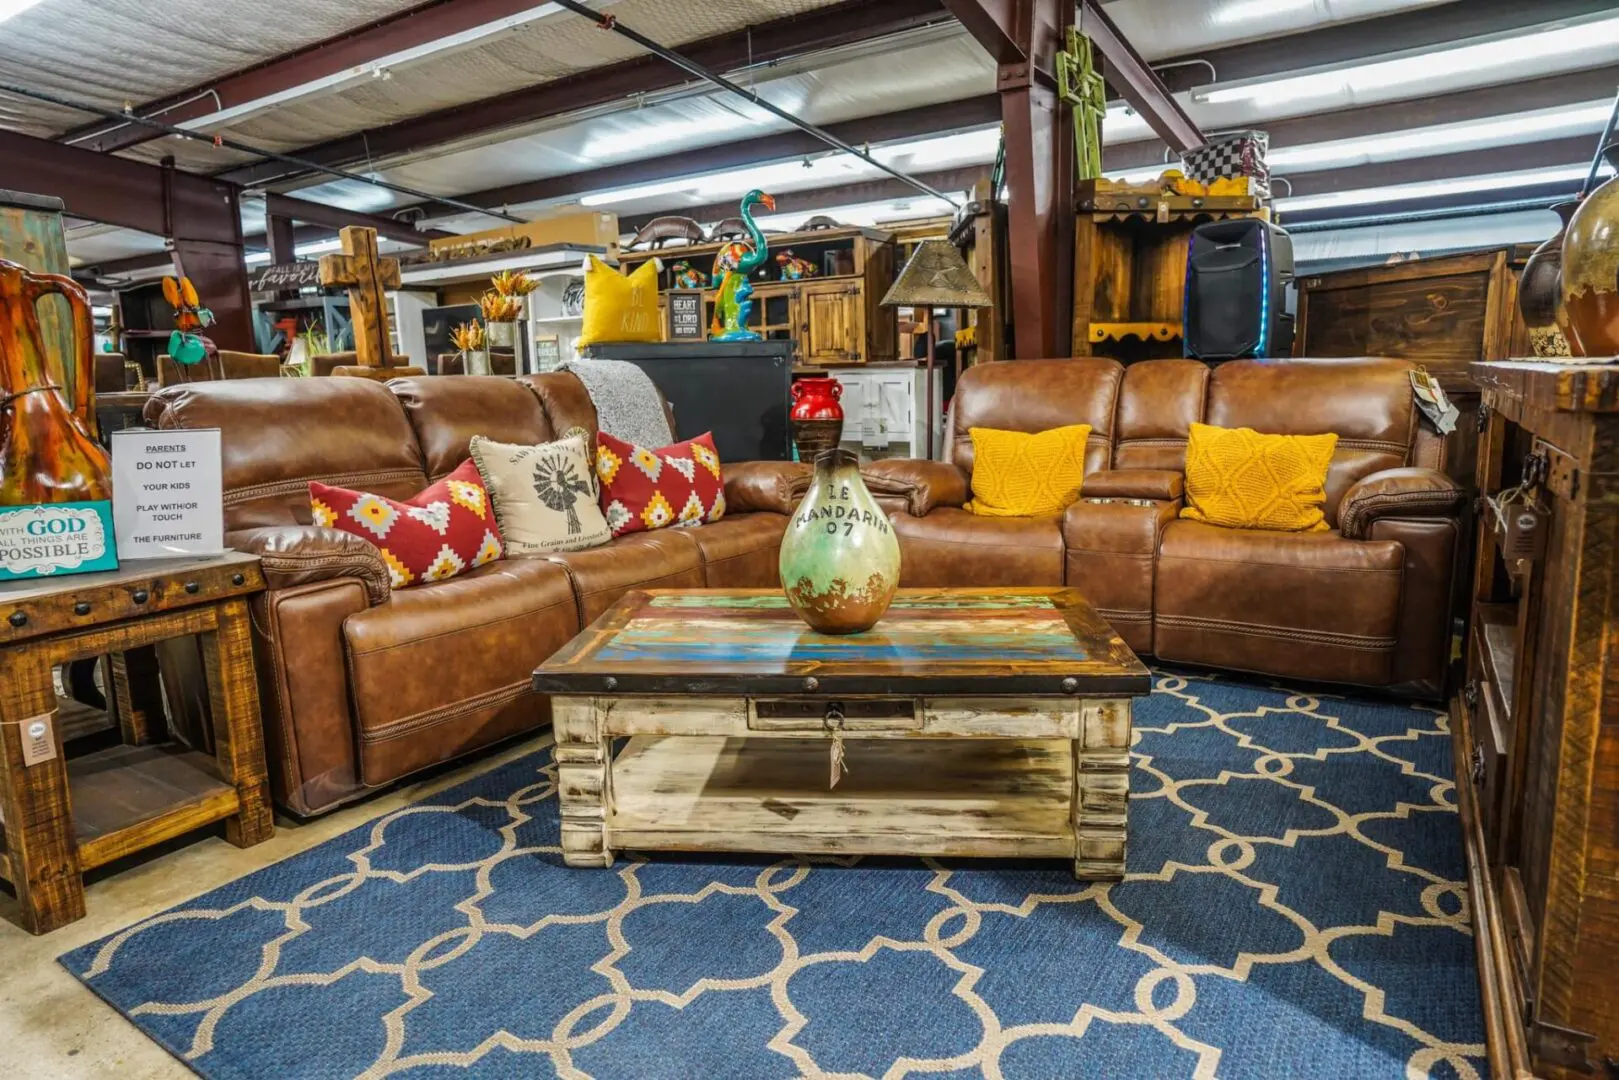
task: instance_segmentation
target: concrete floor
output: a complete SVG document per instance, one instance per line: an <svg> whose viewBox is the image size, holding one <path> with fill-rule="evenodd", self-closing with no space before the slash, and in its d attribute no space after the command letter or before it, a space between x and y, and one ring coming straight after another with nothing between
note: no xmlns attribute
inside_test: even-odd
<svg viewBox="0 0 1619 1080"><path fill-rule="evenodd" d="M9 894L0 892L0 1076L10 1080L102 1080L113 1075L122 1080L167 1080L195 1075L84 987L56 962L56 957L265 866L304 851L354 827L548 744L549 733L514 745L487 757L304 824L278 818L275 837L246 851L229 845L221 836L204 835L180 849L161 854L93 882L87 889L88 917L48 935L36 938L20 928L18 906Z"/></svg>

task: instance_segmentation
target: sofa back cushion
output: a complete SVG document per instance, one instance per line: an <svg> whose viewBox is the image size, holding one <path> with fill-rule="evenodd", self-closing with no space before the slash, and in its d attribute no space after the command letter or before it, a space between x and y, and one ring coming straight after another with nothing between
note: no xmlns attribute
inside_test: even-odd
<svg viewBox="0 0 1619 1080"><path fill-rule="evenodd" d="M1115 425L1114 469L1184 470L1190 425L1203 419L1210 369L1203 361L1184 359L1162 359L1134 363L1125 369L1120 389Z"/></svg>
<svg viewBox="0 0 1619 1080"><path fill-rule="evenodd" d="M1340 437L1327 475L1325 511L1328 523L1336 528L1338 506L1349 487L1370 473L1411 464L1420 425L1409 376L1414 365L1404 360L1373 358L1348 358L1277 361L1243 360L1222 364L1211 373L1204 421L1225 428L1249 427L1268 434L1336 434Z"/></svg>
<svg viewBox="0 0 1619 1080"><path fill-rule="evenodd" d="M570 372L557 371L534 375L517 376L517 382L528 387L540 402L555 437L560 438L576 426L588 432L590 456L593 462L595 453L595 439L599 429L598 417L595 406L582 381Z"/></svg>
<svg viewBox="0 0 1619 1080"><path fill-rule="evenodd" d="M953 398L945 437L944 458L971 474L975 452L969 430L974 427L1034 433L1080 424L1091 426L1085 458L1086 473L1107 469L1111 455L1115 403L1124 368L1114 359L1083 357L1074 359L1014 361L977 365L962 373Z"/></svg>
<svg viewBox="0 0 1619 1080"><path fill-rule="evenodd" d="M510 379L482 376L449 375L400 378L386 384L403 406L420 446L429 480L435 483L468 460L470 438L480 434L499 442L529 445L550 442L556 437L539 400L528 387Z"/></svg>
<svg viewBox="0 0 1619 1080"><path fill-rule="evenodd" d="M161 390L147 406L147 419L160 429L220 428L221 434L225 530L311 522L308 482L315 481L404 500L428 485L414 431L398 399L383 384L369 379L332 377L231 380L179 385Z"/></svg>

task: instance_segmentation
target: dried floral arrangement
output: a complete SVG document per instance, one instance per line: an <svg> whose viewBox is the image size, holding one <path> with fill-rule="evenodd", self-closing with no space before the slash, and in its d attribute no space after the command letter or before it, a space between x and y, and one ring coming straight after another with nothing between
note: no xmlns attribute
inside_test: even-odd
<svg viewBox="0 0 1619 1080"><path fill-rule="evenodd" d="M484 347L485 339L483 326L475 322L457 324L450 333L451 342L457 350L463 353L478 351Z"/></svg>
<svg viewBox="0 0 1619 1080"><path fill-rule="evenodd" d="M485 322L512 322L518 319L522 310L522 300L516 295L503 295L494 291L483 293L478 302Z"/></svg>
<svg viewBox="0 0 1619 1080"><path fill-rule="evenodd" d="M523 273L505 270L491 278L491 285L495 293L503 297L524 297L533 292L538 286L539 282Z"/></svg>

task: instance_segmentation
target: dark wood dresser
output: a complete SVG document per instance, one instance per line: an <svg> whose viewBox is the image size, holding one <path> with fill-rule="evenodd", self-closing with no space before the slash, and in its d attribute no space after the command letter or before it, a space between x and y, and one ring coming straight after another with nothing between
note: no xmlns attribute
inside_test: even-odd
<svg viewBox="0 0 1619 1080"><path fill-rule="evenodd" d="M1458 799L1465 835L1492 1075L1499 1077L1619 1077L1619 609L1619 366L1503 361L1474 363L1469 371L1482 394L1477 478L1481 497L1465 681L1451 708L1457 759Z"/></svg>

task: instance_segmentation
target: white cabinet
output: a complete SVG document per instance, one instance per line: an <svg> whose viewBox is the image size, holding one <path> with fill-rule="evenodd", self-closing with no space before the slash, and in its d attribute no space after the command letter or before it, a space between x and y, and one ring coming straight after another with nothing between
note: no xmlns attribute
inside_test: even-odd
<svg viewBox="0 0 1619 1080"><path fill-rule="evenodd" d="M927 374L925 368L904 366L888 367L870 366L858 369L839 367L826 370L844 386L842 400L845 416L843 443L867 457L924 457L927 453L924 403L926 399ZM933 390L934 455L938 457L942 444L942 381L935 370Z"/></svg>

